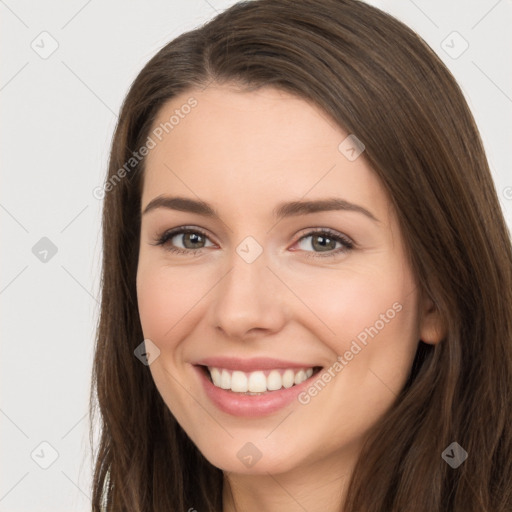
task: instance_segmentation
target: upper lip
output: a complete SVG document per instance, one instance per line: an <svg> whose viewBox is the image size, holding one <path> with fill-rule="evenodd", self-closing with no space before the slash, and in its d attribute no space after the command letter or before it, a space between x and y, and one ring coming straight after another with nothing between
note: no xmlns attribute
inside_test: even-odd
<svg viewBox="0 0 512 512"><path fill-rule="evenodd" d="M303 363L264 357L245 359L230 357L220 357L215 357L205 358L193 363L196 365L206 366L226 369L231 370L238 370L248 372L262 370L298 368L313 368L317 365L313 365L310 363Z"/></svg>

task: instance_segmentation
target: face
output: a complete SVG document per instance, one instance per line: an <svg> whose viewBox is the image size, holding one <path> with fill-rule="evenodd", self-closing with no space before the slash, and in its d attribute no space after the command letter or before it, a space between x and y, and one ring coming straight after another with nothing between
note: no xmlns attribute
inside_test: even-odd
<svg viewBox="0 0 512 512"><path fill-rule="evenodd" d="M226 471L251 474L278 473L333 462L357 450L366 432L389 409L408 377L419 339L433 343L427 310L420 301L414 276L408 263L398 223L384 188L353 140L314 104L269 87L247 93L228 86L210 87L176 96L161 109L152 134L154 145L147 156L141 205L142 217L137 286L139 312L144 335L160 352L149 367L158 391L184 430L211 463Z"/></svg>

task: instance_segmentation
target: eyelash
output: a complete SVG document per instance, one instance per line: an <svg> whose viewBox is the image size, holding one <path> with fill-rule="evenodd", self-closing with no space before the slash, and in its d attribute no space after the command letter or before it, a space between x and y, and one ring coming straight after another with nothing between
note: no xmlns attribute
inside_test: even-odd
<svg viewBox="0 0 512 512"><path fill-rule="evenodd" d="M347 237L339 233L328 228L324 228L308 232L298 239L296 243L304 239L314 235L329 235L325 238L341 243L343 247L327 252L323 254L315 251L306 251L306 257L323 258L334 257L342 253L348 252L354 248L354 243ZM165 232L161 235L157 237L156 241L151 245L160 246L165 246L170 239L177 235L190 233L199 234L204 237L208 238L207 234L200 229L196 228L180 227ZM170 245L164 248L172 253L188 255L200 255L205 248L191 249L184 249Z"/></svg>

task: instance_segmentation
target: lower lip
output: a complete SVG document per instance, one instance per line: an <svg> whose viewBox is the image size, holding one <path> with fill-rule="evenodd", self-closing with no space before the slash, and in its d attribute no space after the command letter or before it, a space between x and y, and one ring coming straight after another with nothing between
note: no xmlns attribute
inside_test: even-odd
<svg viewBox="0 0 512 512"><path fill-rule="evenodd" d="M236 416L249 417L256 417L269 415L285 407L294 401L301 392L310 385L310 381L317 376L319 372L314 374L300 384L292 386L291 388L283 388L280 390L267 392L260 395L246 395L242 393L237 393L217 387L209 380L201 366L193 366L198 373L205 391L210 400L221 410L226 413Z"/></svg>

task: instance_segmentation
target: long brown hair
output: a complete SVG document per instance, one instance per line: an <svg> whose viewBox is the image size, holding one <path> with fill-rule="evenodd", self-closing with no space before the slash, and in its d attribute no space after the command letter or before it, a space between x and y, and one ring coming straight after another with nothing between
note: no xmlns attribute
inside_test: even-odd
<svg viewBox="0 0 512 512"><path fill-rule="evenodd" d="M438 57L418 35L391 16L358 0L258 0L237 3L198 29L183 34L162 48L146 65L132 85L125 100L113 140L103 208L103 258L101 313L97 335L91 395L91 419L99 410L102 434L95 456L92 509L99 512L103 499L109 512L133 511L222 510L222 471L209 463L187 437L159 395L147 367L134 357L134 349L143 341L135 287L140 231L140 200L145 158L133 160L134 152L145 144L162 104L179 94L214 82L235 84L250 90L269 85L315 102L345 130L356 135L365 145L364 153L391 197L419 286L439 310L446 325L446 337L434 346L420 342L407 384L391 408L372 429L353 473L343 512L440 512L511 512L512 499L512 249L477 127L456 81ZM440 455L454 441L469 454L460 467L452 468Z"/></svg>

